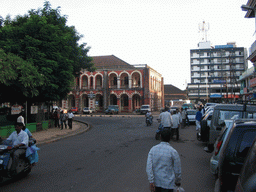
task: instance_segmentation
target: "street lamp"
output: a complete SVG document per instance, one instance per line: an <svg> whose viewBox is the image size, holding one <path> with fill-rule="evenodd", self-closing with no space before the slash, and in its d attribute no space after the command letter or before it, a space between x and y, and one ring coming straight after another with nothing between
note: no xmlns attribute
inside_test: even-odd
<svg viewBox="0 0 256 192"><path fill-rule="evenodd" d="M242 5L241 7L242 11L250 11L254 12L255 22L255 29L256 27L256 8L246 5ZM255 31L254 34L256 31L256 29Z"/></svg>

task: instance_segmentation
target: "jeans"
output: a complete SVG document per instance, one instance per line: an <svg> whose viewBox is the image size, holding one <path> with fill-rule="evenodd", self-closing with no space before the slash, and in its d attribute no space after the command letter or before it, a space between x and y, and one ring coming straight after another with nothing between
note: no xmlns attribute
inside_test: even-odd
<svg viewBox="0 0 256 192"><path fill-rule="evenodd" d="M70 118L69 117L68 122L69 129L72 129L72 118Z"/></svg>

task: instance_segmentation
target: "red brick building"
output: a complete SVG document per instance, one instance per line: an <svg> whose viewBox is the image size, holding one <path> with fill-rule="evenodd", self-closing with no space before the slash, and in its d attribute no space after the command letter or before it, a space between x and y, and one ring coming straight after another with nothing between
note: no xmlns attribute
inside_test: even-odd
<svg viewBox="0 0 256 192"><path fill-rule="evenodd" d="M76 79L75 84L72 91L68 94L67 99L62 101L62 107L65 108L77 107L81 110L85 107L89 107L98 111L102 111L110 105L118 105L121 112L131 112L139 108L144 104L149 104L155 112L164 106L164 88L162 75L147 65L131 65L112 55L110 56L100 56L92 57L94 65L97 69L95 72L90 72L82 69L80 77Z"/></svg>

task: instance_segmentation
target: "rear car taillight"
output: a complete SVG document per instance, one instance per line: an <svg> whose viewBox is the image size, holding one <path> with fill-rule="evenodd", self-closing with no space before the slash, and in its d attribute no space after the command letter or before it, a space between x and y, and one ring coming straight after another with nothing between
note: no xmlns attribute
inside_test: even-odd
<svg viewBox="0 0 256 192"><path fill-rule="evenodd" d="M216 147L215 154L216 156L218 154L222 145L223 141L219 141Z"/></svg>

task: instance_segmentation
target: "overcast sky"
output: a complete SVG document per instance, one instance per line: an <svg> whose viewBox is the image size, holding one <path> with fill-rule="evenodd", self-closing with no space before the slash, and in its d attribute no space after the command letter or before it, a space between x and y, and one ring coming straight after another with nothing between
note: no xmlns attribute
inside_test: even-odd
<svg viewBox="0 0 256 192"><path fill-rule="evenodd" d="M248 19L243 16L247 13L241 10L241 5L247 3L247 0L140 0L54 0L50 0L51 8L56 8L60 5L61 15L68 15L68 21L67 25L74 26L79 33L84 35L81 42L86 43L90 47L89 56L115 55L117 57L130 64L147 64L154 69L161 73L164 78L164 84L171 84L183 90L185 89L186 83L190 83L190 49L196 49L198 42L202 41L202 36L199 32L199 24L204 21L209 24L209 29L207 33L207 40L214 45L224 45L228 42L236 42L237 47L244 47L248 49L255 40L255 18ZM43 8L44 0L13 0L5 1L1 0L0 15L5 18L9 13L13 19L16 15L24 15L31 9ZM250 60L248 63L251 68L252 65Z"/></svg>

